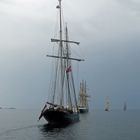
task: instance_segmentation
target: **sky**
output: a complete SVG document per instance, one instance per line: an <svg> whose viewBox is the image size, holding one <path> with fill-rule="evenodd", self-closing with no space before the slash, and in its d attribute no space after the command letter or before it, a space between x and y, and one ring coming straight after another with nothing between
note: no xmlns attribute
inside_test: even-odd
<svg viewBox="0 0 140 140"><path fill-rule="evenodd" d="M105 101L106 97L108 97L110 101L110 105L111 109L123 109L123 102L127 102L128 109L140 109L140 38L140 0L110 0L106 1L102 0L62 0L62 5L64 21L68 24L70 38L80 42L80 46L72 48L76 56L84 58L85 62L80 62L80 64L76 64L78 71L76 78L78 84L81 80L87 80L88 89L88 93L90 96L90 109L104 109ZM52 45L50 40L54 35L55 30L58 18L58 11L56 7L59 1L55 0L0 0L0 106L5 107L28 108L41 108L47 100L50 76L51 71L50 66L51 60L45 56L46 54L50 54ZM79 87L77 86L77 92Z"/></svg>

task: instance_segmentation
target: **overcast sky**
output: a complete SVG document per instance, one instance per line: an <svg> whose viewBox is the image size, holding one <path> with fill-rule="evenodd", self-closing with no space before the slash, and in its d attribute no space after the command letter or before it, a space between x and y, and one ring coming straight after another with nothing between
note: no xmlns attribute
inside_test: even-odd
<svg viewBox="0 0 140 140"><path fill-rule="evenodd" d="M91 96L90 100L91 108L99 109L98 108L104 109L105 99L108 95L112 109L122 109L124 101L126 101L129 109L140 109L140 0L62 0L64 21L68 23L70 38L79 41L81 45L74 49L78 56L82 57L87 61L77 64L79 69L78 78L79 81L83 79L87 81L90 96ZM50 59L46 57L46 54L50 54L52 45L50 40L54 35L55 27L57 19L57 11L56 6L59 2L56 0L0 0L0 106L5 107L28 108L41 108L47 99L47 95L50 76Z"/></svg>

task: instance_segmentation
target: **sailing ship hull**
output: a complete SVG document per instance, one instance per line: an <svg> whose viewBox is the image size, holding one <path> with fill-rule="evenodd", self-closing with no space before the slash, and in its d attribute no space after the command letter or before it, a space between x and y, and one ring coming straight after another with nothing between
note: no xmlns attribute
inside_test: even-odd
<svg viewBox="0 0 140 140"><path fill-rule="evenodd" d="M109 109L105 109L105 111L109 111Z"/></svg>
<svg viewBox="0 0 140 140"><path fill-rule="evenodd" d="M79 113L75 112L71 112L63 110L56 110L52 109L48 109L43 112L43 116L48 123L51 124L68 124L72 123L80 121L79 120Z"/></svg>
<svg viewBox="0 0 140 140"><path fill-rule="evenodd" d="M79 112L82 113L87 113L88 112L88 108L80 108L79 106Z"/></svg>

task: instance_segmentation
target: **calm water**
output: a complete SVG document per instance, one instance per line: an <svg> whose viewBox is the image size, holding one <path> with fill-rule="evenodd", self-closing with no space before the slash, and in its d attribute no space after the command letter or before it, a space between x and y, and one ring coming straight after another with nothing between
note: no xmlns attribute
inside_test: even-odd
<svg viewBox="0 0 140 140"><path fill-rule="evenodd" d="M125 112L121 111L113 111L109 112L101 111L91 111L87 114L80 115L80 121L77 123L68 126L63 128L64 127L58 128L59 127L53 128L46 125L46 121L42 120L38 122L37 120L39 115L39 111L35 110L20 110L14 109L12 110L0 110L0 140L140 140L140 111L136 110L129 110Z"/></svg>

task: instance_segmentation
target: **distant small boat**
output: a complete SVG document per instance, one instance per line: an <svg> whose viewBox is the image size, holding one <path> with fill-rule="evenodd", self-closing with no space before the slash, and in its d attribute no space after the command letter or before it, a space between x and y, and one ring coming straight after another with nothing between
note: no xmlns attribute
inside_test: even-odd
<svg viewBox="0 0 140 140"><path fill-rule="evenodd" d="M105 107L105 111L109 111L110 109L110 104L109 99L110 98L106 97Z"/></svg>
<svg viewBox="0 0 140 140"><path fill-rule="evenodd" d="M126 111L127 109L127 105L125 101L123 108L123 111Z"/></svg>
<svg viewBox="0 0 140 140"><path fill-rule="evenodd" d="M89 111L88 99L86 99L90 96L87 95L86 80L85 83L83 80L80 84L79 98L79 105L78 106L80 113L85 113Z"/></svg>

